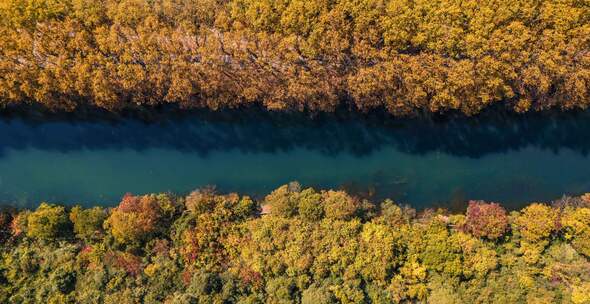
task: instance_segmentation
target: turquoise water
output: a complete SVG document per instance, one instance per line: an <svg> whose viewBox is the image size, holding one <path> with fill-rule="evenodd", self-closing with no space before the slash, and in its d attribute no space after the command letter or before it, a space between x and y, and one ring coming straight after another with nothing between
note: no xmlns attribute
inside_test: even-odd
<svg viewBox="0 0 590 304"><path fill-rule="evenodd" d="M321 188L342 188L365 195L371 195L377 200L387 197L420 208L430 206L460 207L467 199L481 199L501 202L514 209L531 201L548 201L562 196L590 192L590 117L588 113L520 116L491 114L476 118L401 120L380 117L362 118L339 118L332 116L304 118L280 114L197 114L172 117L149 123L130 118L113 121L100 120L86 121L61 119L36 121L20 118L4 118L0 120L0 200L6 204L33 207L41 201L70 204L95 205L114 205L127 191L136 194L167 191L182 193L207 185L216 185L220 191L235 191L260 196L285 183L296 180L303 185Z"/></svg>

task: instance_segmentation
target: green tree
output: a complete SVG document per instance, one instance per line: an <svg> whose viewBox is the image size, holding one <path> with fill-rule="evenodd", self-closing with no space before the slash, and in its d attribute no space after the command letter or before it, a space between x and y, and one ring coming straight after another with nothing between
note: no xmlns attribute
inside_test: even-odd
<svg viewBox="0 0 590 304"><path fill-rule="evenodd" d="M311 188L309 188L302 191L299 196L299 203L298 210L299 216L309 221L317 221L321 220L324 216L324 211L322 203L322 196Z"/></svg>
<svg viewBox="0 0 590 304"><path fill-rule="evenodd" d="M523 209L520 214L515 217L514 222L522 238L521 245L521 249L527 261L531 263L535 263L539 260L541 253L549 243L549 238L557 229L558 214L555 210L548 206L543 204L534 203Z"/></svg>
<svg viewBox="0 0 590 304"><path fill-rule="evenodd" d="M284 185L275 190L265 197L265 204L270 205L272 214L277 216L288 217L292 217L297 215L298 209L298 204L300 187L296 184L290 184L288 185Z"/></svg>
<svg viewBox="0 0 590 304"><path fill-rule="evenodd" d="M303 291L301 301L302 304L333 304L337 303L336 299L329 289L325 287L315 286L311 286Z"/></svg>
<svg viewBox="0 0 590 304"><path fill-rule="evenodd" d="M65 207L46 203L41 203L39 207L33 212L28 215L27 220L27 229L26 233L28 237L43 239L54 239L63 236L65 236L70 233L69 229L71 224L68 218L64 208Z"/></svg>
<svg viewBox="0 0 590 304"><path fill-rule="evenodd" d="M102 236L104 222L107 218L107 214L103 208L97 207L87 209L83 209L79 206L75 206L70 212L69 217L73 224L74 232L78 238L88 241L98 239Z"/></svg>
<svg viewBox="0 0 590 304"><path fill-rule="evenodd" d="M579 208L575 209L567 208L561 218L561 223L565 230L565 237L567 240L571 240L573 247L580 253L590 258L590 208Z"/></svg>
<svg viewBox="0 0 590 304"><path fill-rule="evenodd" d="M340 191L318 193L310 189L301 190L291 186L291 197L299 210L296 216L258 216L256 201L233 193L198 192L178 200L170 195L126 196L105 221L106 233L95 233L105 215L104 209L73 207L70 213L76 235L94 239L86 243L70 236L70 225L65 207L43 204L35 211L16 212L11 224L14 234L0 245L0 303L294 303L399 303L412 302L435 303L586 303L590 262L586 250L588 208L583 203L563 204L559 209L536 203L508 215L512 231L497 239L486 237L488 233L497 231L497 207L477 202L476 207L486 210L464 214L448 214L443 210L425 210L418 213L408 207L402 208L387 200L376 210L363 201L346 216L315 217L318 206L324 207L326 196L332 196L334 206L351 197ZM463 225L478 218L481 224L468 232ZM123 239L117 238L116 233L124 235ZM308 206L313 212L304 211Z"/></svg>
<svg viewBox="0 0 590 304"><path fill-rule="evenodd" d="M520 215L517 216L514 221L518 228L523 238L528 241L537 242L549 237L556 229L558 215L556 211L550 207L546 205L536 203L528 206L521 211Z"/></svg>
<svg viewBox="0 0 590 304"><path fill-rule="evenodd" d="M335 191L329 190L329 191L322 193L323 198L324 210L326 217L332 219L349 220L359 214L361 208L360 202L356 199L350 196L344 191Z"/></svg>

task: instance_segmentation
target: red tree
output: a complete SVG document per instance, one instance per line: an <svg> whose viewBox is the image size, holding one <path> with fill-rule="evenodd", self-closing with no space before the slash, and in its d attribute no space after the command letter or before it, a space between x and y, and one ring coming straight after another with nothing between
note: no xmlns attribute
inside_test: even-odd
<svg viewBox="0 0 590 304"><path fill-rule="evenodd" d="M470 201L467 209L466 218L466 222L464 228L466 231L477 237L484 237L490 239L496 239L502 236L506 231L508 227L508 218L505 209L496 203L486 203L482 201Z"/></svg>

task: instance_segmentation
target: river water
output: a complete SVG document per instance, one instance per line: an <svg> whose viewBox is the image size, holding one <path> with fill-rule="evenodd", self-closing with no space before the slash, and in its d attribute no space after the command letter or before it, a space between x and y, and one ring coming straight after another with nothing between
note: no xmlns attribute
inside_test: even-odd
<svg viewBox="0 0 590 304"><path fill-rule="evenodd" d="M199 187L214 185L222 192L235 191L260 197L278 186L295 180L306 186L321 188L341 188L379 200L389 197L400 203L419 208L434 206L460 208L468 198L500 202L509 208L517 208L531 201L548 201L562 196L590 192L590 113L552 113L523 115L491 113L469 118L460 117L401 119L378 115L356 117L325 114L311 118L300 115L270 113L225 112L221 113L193 113L185 115L165 115L149 122L134 118L81 120L68 118L44 119L5 117L0 119L0 201L8 205L34 207L41 201L69 204L114 206L126 192L137 194L168 191L184 193Z"/></svg>

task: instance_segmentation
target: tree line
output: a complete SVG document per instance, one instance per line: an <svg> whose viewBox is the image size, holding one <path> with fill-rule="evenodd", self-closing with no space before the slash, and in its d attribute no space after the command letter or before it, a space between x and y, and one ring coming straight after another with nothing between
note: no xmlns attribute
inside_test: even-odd
<svg viewBox="0 0 590 304"><path fill-rule="evenodd" d="M331 111L340 106L358 110L384 109L396 115L452 111L474 114L493 104L499 104L519 112L551 108L570 109L587 107L590 99L590 3L577 0L466 0L288 0L154 0L0 0L0 103L3 107L16 104L35 104L54 110L72 111L84 107L97 107L115 111L129 108L148 107L171 103L183 108L202 107L213 109L239 107L255 104L274 110Z"/></svg>
<svg viewBox="0 0 590 304"><path fill-rule="evenodd" d="M465 214L450 214L442 210L415 210L386 200L378 205L350 195L343 191L304 189L296 182L278 188L260 201L235 194L219 194L210 189L200 189L185 197L169 194L125 195L118 206L111 208L82 208L43 203L35 210L6 210L1 213L0 278L0 303L295 303L318 304L341 303L590 303L590 193L580 197L565 197L549 204L533 203L521 210L508 212L497 203L470 201Z"/></svg>

